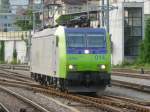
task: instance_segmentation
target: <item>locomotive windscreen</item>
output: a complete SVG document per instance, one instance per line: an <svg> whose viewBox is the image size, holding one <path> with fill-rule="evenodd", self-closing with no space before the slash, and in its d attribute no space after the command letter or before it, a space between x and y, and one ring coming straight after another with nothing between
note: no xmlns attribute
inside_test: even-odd
<svg viewBox="0 0 150 112"><path fill-rule="evenodd" d="M86 45L84 38L85 38L85 35L81 34L73 33L69 34L67 36L67 47L85 47Z"/></svg>
<svg viewBox="0 0 150 112"><path fill-rule="evenodd" d="M86 41L88 49L90 47L105 47L105 39L104 35L98 34L87 34L86 37Z"/></svg>
<svg viewBox="0 0 150 112"><path fill-rule="evenodd" d="M70 33L68 34L67 35L66 41L67 43L67 47L79 47L90 48L105 47L106 42L105 41L105 36L103 34L93 33Z"/></svg>

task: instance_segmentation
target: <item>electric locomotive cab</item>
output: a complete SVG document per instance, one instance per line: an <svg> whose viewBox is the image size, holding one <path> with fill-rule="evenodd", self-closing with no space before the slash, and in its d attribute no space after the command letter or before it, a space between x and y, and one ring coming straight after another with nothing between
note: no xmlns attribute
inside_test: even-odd
<svg viewBox="0 0 150 112"><path fill-rule="evenodd" d="M67 63L67 79L68 81L67 86L69 90L73 90L81 92L96 92L100 89L103 88L103 90L106 86L106 85L110 84L110 59L109 44L108 46L109 43L105 29L101 28L66 28L65 31L66 43Z"/></svg>

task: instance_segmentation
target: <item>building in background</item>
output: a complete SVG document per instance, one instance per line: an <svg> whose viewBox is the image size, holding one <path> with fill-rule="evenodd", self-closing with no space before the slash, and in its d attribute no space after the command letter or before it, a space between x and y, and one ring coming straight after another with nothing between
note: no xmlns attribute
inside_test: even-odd
<svg viewBox="0 0 150 112"><path fill-rule="evenodd" d="M140 43L144 37L144 3L142 2L135 2L129 1L131 2L118 2L114 1L116 2L112 4L118 7L118 9L116 10L114 10L110 12L110 34L112 35L111 39L112 39L113 46L112 55L112 63L116 65L116 64L120 64L124 62L125 61L133 61L137 59L137 57L139 54Z"/></svg>
<svg viewBox="0 0 150 112"><path fill-rule="evenodd" d="M116 64L120 64L124 61L127 60L132 61L136 59L139 53L139 48L141 40L144 38L144 24L146 20L150 17L150 0L110 0L110 5L114 6L114 10L110 10L110 20L109 18L110 24L110 33L112 36L113 47L112 58L112 63L116 65ZM99 11L100 7L101 1L97 0L44 0L44 8L48 7L49 9L50 10L45 9L43 14L42 11L44 10L41 10L40 14L40 18L43 22L44 26L48 24L52 26L57 24L56 20L61 16L64 15L64 18L70 18L78 16L84 14L88 15L89 17L92 21L92 27L102 26L101 17L101 15ZM106 27L106 16L104 16L104 20L105 24L104 27ZM40 0L33 0L40 4ZM94 14L90 12L95 11ZM56 4L60 4L60 6L58 5Z"/></svg>
<svg viewBox="0 0 150 112"><path fill-rule="evenodd" d="M148 18L150 18L150 1L148 0L111 0L110 4L119 8L116 10L112 10L110 13L110 33L112 36L113 47L112 58L112 63L116 65L116 64L120 64L124 62L125 61L133 61L137 59L137 57L139 54L140 43L144 37L144 26Z"/></svg>
<svg viewBox="0 0 150 112"><path fill-rule="evenodd" d="M116 9L110 11L110 33L112 36L111 38L113 43L112 58L112 64L120 64L125 60L135 60L139 53L139 48L140 42L144 37L144 24L146 21L150 16L150 0L110 0L110 5L112 5L118 9L114 8ZM38 27L38 28L43 25L48 25L52 26L57 24L56 20L61 16L68 17L77 17L84 14L88 16L92 21L91 23L93 28L94 27L101 26L101 15L99 11L99 6L101 2L98 0L42 0L30 0L23 2L20 0L15 0L17 4L18 3L23 4L29 3L31 9L32 5L35 12L35 19L40 18L42 22L42 25L35 22L35 25L39 26ZM15 13L10 10L9 3L10 5L9 0L0 0L0 4L4 4L5 5L0 5L0 9L6 9L6 5L7 6L7 10L1 10L0 17L0 30L3 31L16 31L20 29L14 27L16 27L13 23L16 17ZM20 48L24 48L24 45L26 45L23 40L21 42L21 36L20 38L19 36L20 40L16 39L12 40L0 39L6 41L6 50L7 54L8 52L7 48L11 46L17 46ZM18 10L17 15L18 13L17 17L22 14L23 14L26 7L16 7ZM6 54L7 57L4 57L8 60L11 60L11 56ZM25 57L25 55L24 55L20 53L19 57ZM105 22L105 26L104 27L106 26L106 15L104 18ZM16 42L23 43L17 45ZM23 53L26 50L22 50ZM22 58L18 58L22 60L24 59ZM1 26L1 22L3 22L2 24ZM11 0L12 3L13 0ZM8 34L7 37L9 37ZM15 47L10 47L13 48ZM21 61L24 62L26 61Z"/></svg>
<svg viewBox="0 0 150 112"><path fill-rule="evenodd" d="M13 54L15 50L17 54L17 61L20 63L26 63L27 61L27 43L29 36L29 32L27 31L22 31L22 29L15 25L16 20L19 19L29 19L24 16L24 12L26 11L28 1L26 0L0 0L0 44L3 44L4 46L4 60L2 61L10 63L13 62ZM25 6L22 6L23 5Z"/></svg>
<svg viewBox="0 0 150 112"><path fill-rule="evenodd" d="M40 17L39 15L41 22L42 20L44 25L48 25L53 26L57 24L56 20L61 16L64 15L66 15L74 17L78 17L80 15L87 15L87 13L92 16L93 16L93 13L90 12L93 11L98 21L97 22L99 21L99 11L98 13L99 7L99 1L97 0L43 0L43 3L42 0L31 0L30 3L30 4L34 4L35 7L37 7L39 3L39 7L34 9L37 10L34 12L38 12L39 11ZM42 2L44 7L42 9ZM39 10L38 10L36 9L41 9ZM89 12L86 11L89 10Z"/></svg>
<svg viewBox="0 0 150 112"><path fill-rule="evenodd" d="M16 14L12 13L11 5L9 1L10 0L0 0L0 31L5 32L13 31L22 30L14 24L16 20Z"/></svg>
<svg viewBox="0 0 150 112"><path fill-rule="evenodd" d="M9 0L0 0L0 13L7 13L11 12L10 8L10 4Z"/></svg>
<svg viewBox="0 0 150 112"><path fill-rule="evenodd" d="M16 15L12 13L0 13L0 31L4 32L15 31L19 31L22 29L20 28L14 24L16 21Z"/></svg>

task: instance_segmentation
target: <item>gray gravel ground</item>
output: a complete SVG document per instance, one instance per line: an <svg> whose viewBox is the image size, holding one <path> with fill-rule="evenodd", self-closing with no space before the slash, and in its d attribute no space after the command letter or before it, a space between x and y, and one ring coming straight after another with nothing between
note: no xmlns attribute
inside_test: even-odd
<svg viewBox="0 0 150 112"><path fill-rule="evenodd" d="M32 101L33 101L44 107L52 112L104 112L96 108L92 107L86 107L82 104L75 102L67 100L66 99L52 96L46 96L42 94L38 93L34 93L31 91L26 90L18 88L10 87L6 87L8 88L28 98L28 99L32 99ZM54 100L55 100L59 102L59 105L57 102L53 101ZM62 105L68 106L66 108L63 106L61 106ZM69 107L70 109L67 108ZM61 102L61 104L60 106L60 104Z"/></svg>
<svg viewBox="0 0 150 112"><path fill-rule="evenodd" d="M57 100L58 100L64 104L65 104L72 107L76 108L81 112L103 112L103 111L97 108L96 108L89 106L85 106L85 105L78 102L70 101L66 99L57 97L52 97Z"/></svg>
<svg viewBox="0 0 150 112"><path fill-rule="evenodd" d="M11 95L8 93L0 89L0 102L4 105L5 105L6 108L11 112L20 112L20 109L26 109L27 112L40 112L29 105L18 99L12 95Z"/></svg>
<svg viewBox="0 0 150 112"><path fill-rule="evenodd" d="M37 103L48 110L50 110L52 112L71 112L73 111L69 109L64 107L57 104L55 104L57 103L49 99L44 96L40 95L39 93L35 93L31 91L25 90L20 88L8 87L6 87L12 90L13 91L17 92L17 93L22 95L22 96L26 97L31 100L32 98L32 102L33 101Z"/></svg>
<svg viewBox="0 0 150 112"><path fill-rule="evenodd" d="M28 71L18 70L6 69L9 71L16 72L22 74L23 74L28 77L30 77L30 72Z"/></svg>
<svg viewBox="0 0 150 112"><path fill-rule="evenodd" d="M24 75L25 77L29 77L30 79L30 72L28 71L18 70L6 69L7 70L11 72L14 72L19 73ZM5 71L1 71L0 69L0 73L1 72L7 73ZM19 75L20 74L18 74L18 75Z"/></svg>
<svg viewBox="0 0 150 112"><path fill-rule="evenodd" d="M130 89L119 87L113 86L111 87L107 87L107 88L104 93L104 94L113 95L123 96L135 99L135 100L146 101L150 102L150 93L145 93ZM87 108L80 106L82 105L74 102L71 102L71 104L66 104L70 101L67 101L66 99L54 97L54 99L61 101L62 103L76 108L82 112L101 112L101 111L91 107L85 107ZM150 80L134 78L118 76L112 76L112 79L125 81L133 83L150 85ZM34 100L39 101L39 103L40 105L44 98L44 102L48 102L48 103L44 103L44 105L47 105L51 107L52 106L56 104L54 103L49 103L50 102L47 98L46 101L44 97L43 99L39 97L37 96L39 95L34 95L36 94L31 92L31 96L30 93L29 91L27 91L23 94L30 95L28 96L31 97L35 97ZM23 72L19 70L15 70L20 73L24 73L28 76L30 76L29 72L27 71L23 71ZM55 106L51 109L53 110L57 109L59 106ZM19 89L15 91L22 92ZM59 110L57 111L63 112L61 111L60 111L61 109L60 110L58 109Z"/></svg>

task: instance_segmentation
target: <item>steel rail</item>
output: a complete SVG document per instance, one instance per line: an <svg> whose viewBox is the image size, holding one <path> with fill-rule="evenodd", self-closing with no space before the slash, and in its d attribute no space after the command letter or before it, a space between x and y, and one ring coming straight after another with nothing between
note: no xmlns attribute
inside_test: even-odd
<svg viewBox="0 0 150 112"><path fill-rule="evenodd" d="M97 102L103 102L104 104L108 104L114 106L114 107L118 107L125 108L131 110L135 110L139 112L149 112L150 110L150 108L145 107L147 106L141 106L143 105L136 104L129 102L122 100L124 101L120 100L120 101L116 99L112 99L110 96L110 98L105 96L104 98L104 96L100 97L96 98L98 97L83 96L80 97L83 97L89 100Z"/></svg>
<svg viewBox="0 0 150 112"><path fill-rule="evenodd" d="M33 82L29 80L25 80L25 78L14 77L16 76L12 75L4 73L0 73L0 76L3 77L10 79L16 80L18 81L29 82Z"/></svg>
<svg viewBox="0 0 150 112"><path fill-rule="evenodd" d="M10 65L12 64L8 65L2 64L1 66L0 64L0 68L4 69L8 69L21 70L29 71L30 70L30 66L26 65Z"/></svg>
<svg viewBox="0 0 150 112"><path fill-rule="evenodd" d="M112 79L114 80L111 80L111 84L115 86L118 86L127 88L137 90L143 92L150 93L150 86L137 84L123 81L116 80Z"/></svg>
<svg viewBox="0 0 150 112"><path fill-rule="evenodd" d="M55 90L54 88L44 87L36 85L37 86L31 86L31 88L35 91L41 92L43 93L47 93L53 95L59 96L70 99L74 100L79 101L82 103L86 104L90 104L101 109L105 111L118 112L123 112L118 108L113 107L110 105L114 105L117 106L120 104L111 103L113 102L109 101L107 102L105 98L105 101L102 100L98 102L94 102L94 98L93 101L88 99L86 99L76 96L69 94L65 94ZM145 91L145 89L142 88L146 88L142 86L144 85L135 84L121 81L116 80L112 80L112 84L117 85L118 85L131 88L133 89ZM127 104L123 106L128 106L126 107L134 109L136 110L136 109L141 112L150 112L150 110L140 105L140 106L136 104L132 103L129 103L132 105L127 105ZM146 89L146 92L150 92L148 91ZM145 86L148 87L149 89L149 86Z"/></svg>
<svg viewBox="0 0 150 112"><path fill-rule="evenodd" d="M33 86L28 86L20 84L15 84L3 82L0 81L0 84L9 86L16 87L24 88L30 90L34 90L32 91L38 92L44 94L58 96L74 101L76 101L84 104L88 104L92 105L92 106L100 109L105 111L114 112L122 112L122 110L111 106L110 105L95 103L97 102L90 101L86 99L70 94L64 93L56 90L56 89L48 87L36 86L36 85L32 87Z"/></svg>
<svg viewBox="0 0 150 112"><path fill-rule="evenodd" d="M148 77L148 74L144 74L132 73L118 72L115 71L115 73L113 70L112 75L117 76L129 77L134 78L146 79L150 79L150 74Z"/></svg>
<svg viewBox="0 0 150 112"><path fill-rule="evenodd" d="M112 71L115 72L122 72L127 73L125 72L133 73L137 73L137 74L141 73L141 69L143 68L139 69L135 69L123 68L112 68ZM150 70L144 70L144 73L149 74L150 74Z"/></svg>
<svg viewBox="0 0 150 112"><path fill-rule="evenodd" d="M122 112L122 110L120 111L119 107L120 108L126 108L131 110L135 110L141 112L149 112L150 110L150 109L146 108L146 106L141 104L129 101L124 100L118 101L120 100L113 98L115 97L109 97L105 98L104 96L100 98L91 97L85 96L77 96L70 94L63 93L59 91L57 91L53 88L48 87L44 87L35 85L35 87L33 86L32 88L30 85L30 90L32 90L45 94L50 95L54 95L62 97L76 101L86 104L91 105L106 111L115 112L119 112L119 111ZM22 88L23 87L29 89L29 87L18 84L14 84L14 86L18 86ZM11 86L13 85L11 84L10 84Z"/></svg>
<svg viewBox="0 0 150 112"><path fill-rule="evenodd" d="M51 112L49 111L43 107L36 103L23 96L20 95L12 91L1 86L0 85L0 89L1 89L16 97L24 102L29 104L33 106L35 108L41 112Z"/></svg>
<svg viewBox="0 0 150 112"><path fill-rule="evenodd" d="M2 111L3 112L10 112L1 102L0 104L0 112Z"/></svg>
<svg viewBox="0 0 150 112"><path fill-rule="evenodd" d="M139 101L138 99L138 101L134 99L126 97L119 96L115 95L104 95L106 96L102 96L105 98L111 100L109 99L115 100L119 100L129 102L140 105L146 106L150 106L150 102L146 101Z"/></svg>
<svg viewBox="0 0 150 112"><path fill-rule="evenodd" d="M23 74L11 71L3 69L0 68L0 73L1 75L5 74L6 77L8 75L13 78L14 75L17 80L22 80L23 82L26 78L26 81L30 82L29 81L31 82L33 80L31 78L23 75ZM2 72L1 73L1 71L2 71Z"/></svg>

